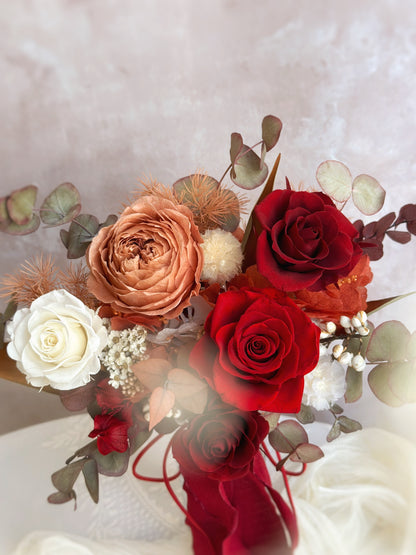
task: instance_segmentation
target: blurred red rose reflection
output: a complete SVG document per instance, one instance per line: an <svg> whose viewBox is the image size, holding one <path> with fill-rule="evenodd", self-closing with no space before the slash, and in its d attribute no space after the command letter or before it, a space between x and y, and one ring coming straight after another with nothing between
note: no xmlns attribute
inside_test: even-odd
<svg viewBox="0 0 416 555"><path fill-rule="evenodd" d="M214 409L192 419L187 428L180 428L176 433L173 439L172 448L173 455L180 465L182 472L187 473L197 474L217 480L226 481L242 477L251 469L251 464L258 451L260 443L264 440L269 430L269 426L266 420L256 412L245 413L227 405L220 403Z"/></svg>

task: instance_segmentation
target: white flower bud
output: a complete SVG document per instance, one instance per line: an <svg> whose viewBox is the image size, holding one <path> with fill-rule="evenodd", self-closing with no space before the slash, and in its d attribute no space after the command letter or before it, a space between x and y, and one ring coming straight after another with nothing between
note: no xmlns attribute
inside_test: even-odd
<svg viewBox="0 0 416 555"><path fill-rule="evenodd" d="M326 323L326 328L328 332L328 333L332 335L333 334L336 332L336 326L334 322L330 321Z"/></svg>
<svg viewBox="0 0 416 555"><path fill-rule="evenodd" d="M361 322L357 316L355 316L351 319L351 323L353 327L357 329L357 328L361 327L362 323Z"/></svg>
<svg viewBox="0 0 416 555"><path fill-rule="evenodd" d="M360 326L357 330L360 335L363 336L367 336L369 334L370 330L365 326Z"/></svg>
<svg viewBox="0 0 416 555"><path fill-rule="evenodd" d="M350 318L344 315L343 314L340 318L340 322L341 326L347 329L351 327L351 322Z"/></svg>
<svg viewBox="0 0 416 555"><path fill-rule="evenodd" d="M322 339L328 338L330 334L326 331L325 330L321 330L320 337Z"/></svg>
<svg viewBox="0 0 416 555"><path fill-rule="evenodd" d="M332 353L335 359L339 359L339 357L343 354L344 350L344 346L343 348L342 344L337 344L333 347L332 352Z"/></svg>
<svg viewBox="0 0 416 555"><path fill-rule="evenodd" d="M366 363L364 359L361 355L357 354L359 355L354 356L351 362L351 366L358 372L362 372L365 368L366 367Z"/></svg>
<svg viewBox="0 0 416 555"><path fill-rule="evenodd" d="M362 310L357 313L357 316L360 321L362 325L365 325L367 321L367 313L364 311Z"/></svg>
<svg viewBox="0 0 416 555"><path fill-rule="evenodd" d="M339 358L339 362L343 365L350 365L353 357L353 354L349 352L345 351Z"/></svg>

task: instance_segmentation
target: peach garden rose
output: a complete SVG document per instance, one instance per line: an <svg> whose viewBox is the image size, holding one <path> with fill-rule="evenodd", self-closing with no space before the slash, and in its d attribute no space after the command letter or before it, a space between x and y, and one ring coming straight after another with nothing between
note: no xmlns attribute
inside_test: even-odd
<svg viewBox="0 0 416 555"><path fill-rule="evenodd" d="M202 240L189 209L168 199L152 196L143 196L125 209L116 223L101 230L92 242L87 253L87 261L91 272L88 283L89 290L101 301L111 306L114 312L141 318L145 324L155 319L177 317L190 302L190 298L199 293L203 256L201 246Z"/></svg>

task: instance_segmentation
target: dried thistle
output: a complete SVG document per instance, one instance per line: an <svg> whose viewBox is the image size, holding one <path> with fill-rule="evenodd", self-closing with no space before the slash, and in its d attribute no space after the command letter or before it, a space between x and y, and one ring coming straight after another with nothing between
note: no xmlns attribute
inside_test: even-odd
<svg viewBox="0 0 416 555"><path fill-rule="evenodd" d="M0 297L4 297L13 296L16 302L20 304L29 305L37 298L57 288L58 285L57 268L51 256L45 257L41 255L32 260L25 262L15 274L8 274L1 280Z"/></svg>
<svg viewBox="0 0 416 555"><path fill-rule="evenodd" d="M248 203L248 199L242 195L238 195L229 189L223 187L205 173L197 172L188 179L182 180L181 186L181 190L178 194L178 199L180 203L185 205L193 212L194 220L200 231L202 233L209 229L214 229L220 227L224 227L225 223L232 217L238 222L240 218L240 214L245 212L245 207Z"/></svg>
<svg viewBox="0 0 416 555"><path fill-rule="evenodd" d="M141 186L141 190L135 193L140 197L148 195L155 196L159 198L163 198L171 201L177 204L178 200L172 188L164 185L160 183L152 178L150 178L146 181L138 180L139 185Z"/></svg>
<svg viewBox="0 0 416 555"><path fill-rule="evenodd" d="M60 271L58 276L61 287L65 289L70 293L79 299L87 306L93 309L96 309L98 305L97 299L91 294L88 288L87 283L89 272L87 268L81 264L74 265L71 262L67 267L66 271Z"/></svg>

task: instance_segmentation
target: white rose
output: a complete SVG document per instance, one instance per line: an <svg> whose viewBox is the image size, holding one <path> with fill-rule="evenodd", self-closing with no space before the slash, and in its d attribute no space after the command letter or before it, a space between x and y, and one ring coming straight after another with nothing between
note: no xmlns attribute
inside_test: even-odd
<svg viewBox="0 0 416 555"><path fill-rule="evenodd" d="M11 339L7 347L8 356L15 360L19 370L26 375L26 380L32 385L38 387L49 385L56 389L67 390L84 385L90 381L90 375L95 374L100 370L99 355L107 343L107 332L102 320L94 311L86 306L77 298L64 290L54 290L36 299L29 308L18 310L13 318L6 326Z"/></svg>

